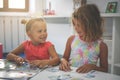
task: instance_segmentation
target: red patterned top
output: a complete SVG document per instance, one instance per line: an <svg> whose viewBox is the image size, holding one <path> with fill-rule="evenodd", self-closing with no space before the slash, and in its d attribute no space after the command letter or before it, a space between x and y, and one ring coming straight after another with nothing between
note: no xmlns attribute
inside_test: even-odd
<svg viewBox="0 0 120 80"><path fill-rule="evenodd" d="M49 59L50 58L49 53L48 51L49 47L53 45L51 42L40 43L40 44L36 46L32 44L32 42L28 40L27 39L24 43L23 41L24 51L26 59L31 60L38 60Z"/></svg>

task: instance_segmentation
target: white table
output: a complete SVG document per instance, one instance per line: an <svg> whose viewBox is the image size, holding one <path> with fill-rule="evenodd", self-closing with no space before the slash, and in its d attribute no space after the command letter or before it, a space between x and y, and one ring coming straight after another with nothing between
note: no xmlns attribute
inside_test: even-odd
<svg viewBox="0 0 120 80"><path fill-rule="evenodd" d="M74 70L76 70L76 68L72 67L72 71L68 72L61 71L57 68L59 67L52 67L54 68L49 68L38 73L37 75L30 79L30 80L120 80L120 76L119 75L115 75L111 74L98 71L92 71L88 73L82 74L83 73L78 73ZM69 79L64 79L62 78L66 78L65 77ZM57 79L56 78L57 76Z"/></svg>
<svg viewBox="0 0 120 80"><path fill-rule="evenodd" d="M33 68L29 66L29 64L25 63L21 66L19 66L14 62L8 61L5 59L0 59L0 80L26 80L31 77L37 74L39 70L39 68L33 67Z"/></svg>
<svg viewBox="0 0 120 80"><path fill-rule="evenodd" d="M69 72L60 71L58 66L54 67L53 67L45 69L46 70L37 69L37 73L39 74L36 74L36 70L35 70L35 75L33 75L33 77L29 80L120 80L120 76L111 74L98 71L92 71L88 73L85 74L79 73L76 72L76 68L74 67L71 68L73 69ZM6 70L0 70L0 76L0 80L4 80L2 79L1 78L2 76L6 78L10 76L12 76L14 78L14 76L17 77L24 76L24 75L24 74L19 71L14 72L16 71L11 72L13 71L6 72ZM0 68L5 67L5 65L3 65L4 60L5 61L4 59L0 59ZM26 77L26 74L28 75L27 76L29 76L28 74L34 74L30 69L30 72L28 71L29 72L25 74ZM26 78L22 78L24 79L19 79L20 80L26 80ZM18 80L18 79L12 79L14 80ZM33 73L29 73L31 72Z"/></svg>

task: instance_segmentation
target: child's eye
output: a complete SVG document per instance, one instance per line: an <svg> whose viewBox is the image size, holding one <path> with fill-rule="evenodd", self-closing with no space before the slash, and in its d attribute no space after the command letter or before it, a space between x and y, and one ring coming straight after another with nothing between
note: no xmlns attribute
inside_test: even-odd
<svg viewBox="0 0 120 80"><path fill-rule="evenodd" d="M81 24L77 24L78 28L80 25Z"/></svg>
<svg viewBox="0 0 120 80"><path fill-rule="evenodd" d="M75 26L74 22L73 25L74 26Z"/></svg>
<svg viewBox="0 0 120 80"><path fill-rule="evenodd" d="M43 30L39 30L40 34L42 31Z"/></svg>
<svg viewBox="0 0 120 80"><path fill-rule="evenodd" d="M72 21L73 26L75 26L75 23Z"/></svg>
<svg viewBox="0 0 120 80"><path fill-rule="evenodd" d="M44 32L47 32L47 30L44 30Z"/></svg>

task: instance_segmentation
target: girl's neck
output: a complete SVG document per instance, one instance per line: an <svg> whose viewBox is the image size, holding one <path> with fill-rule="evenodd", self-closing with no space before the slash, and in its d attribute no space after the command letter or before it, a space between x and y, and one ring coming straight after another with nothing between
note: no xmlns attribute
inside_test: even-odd
<svg viewBox="0 0 120 80"><path fill-rule="evenodd" d="M37 46L41 43L33 43L33 42L31 43L35 46Z"/></svg>
<svg viewBox="0 0 120 80"><path fill-rule="evenodd" d="M37 46L41 44L42 43L39 43L31 41L34 46Z"/></svg>
<svg viewBox="0 0 120 80"><path fill-rule="evenodd" d="M83 41L85 42L84 37L80 35L79 34L79 38Z"/></svg>
<svg viewBox="0 0 120 80"><path fill-rule="evenodd" d="M86 41L84 36L80 36L79 34L79 37L82 41L87 43L90 44L93 42L94 42L94 40L88 41Z"/></svg>

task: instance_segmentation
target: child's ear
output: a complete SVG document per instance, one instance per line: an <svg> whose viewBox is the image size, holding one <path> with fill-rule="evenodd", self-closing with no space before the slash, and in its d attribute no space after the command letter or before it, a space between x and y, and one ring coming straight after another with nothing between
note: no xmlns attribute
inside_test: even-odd
<svg viewBox="0 0 120 80"><path fill-rule="evenodd" d="M30 31L27 32L28 37L30 37Z"/></svg>

